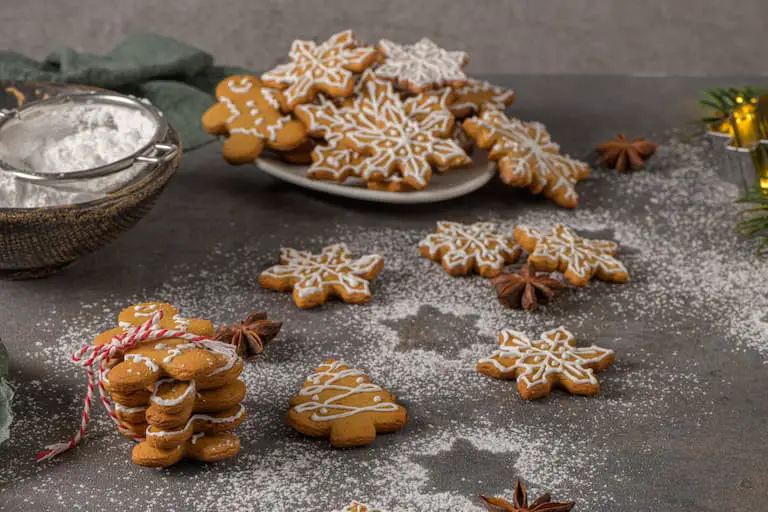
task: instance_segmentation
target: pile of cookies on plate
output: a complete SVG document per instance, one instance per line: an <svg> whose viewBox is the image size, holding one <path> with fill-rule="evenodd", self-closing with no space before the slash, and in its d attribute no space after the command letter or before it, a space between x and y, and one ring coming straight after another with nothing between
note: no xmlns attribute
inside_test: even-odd
<svg viewBox="0 0 768 512"><path fill-rule="evenodd" d="M426 38L405 46L384 39L377 45L363 45L349 30L334 35L324 42L293 41L287 62L260 76L242 75L225 78L216 88L217 102L203 115L202 126L210 133L227 137L222 150L225 160L233 164L252 163L265 152L291 163L308 166L307 178L361 184L373 189L400 192L427 189L434 174L473 166L471 155L474 146L489 151L489 158L496 162L502 182L542 194L564 207L575 207L578 200L574 184L588 176L590 166L562 154L542 124L507 117L503 110L515 100L515 92L467 76L462 69L469 62L466 52L445 50Z"/></svg>

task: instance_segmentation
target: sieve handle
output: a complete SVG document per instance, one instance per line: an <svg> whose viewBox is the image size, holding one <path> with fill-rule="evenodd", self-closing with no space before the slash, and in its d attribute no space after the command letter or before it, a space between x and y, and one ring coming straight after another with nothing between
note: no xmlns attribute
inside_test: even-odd
<svg viewBox="0 0 768 512"><path fill-rule="evenodd" d="M158 154L151 156L136 156L135 161L144 162L154 164L158 164L165 163L177 156L179 148L176 144L170 144L158 143L153 146L157 153Z"/></svg>

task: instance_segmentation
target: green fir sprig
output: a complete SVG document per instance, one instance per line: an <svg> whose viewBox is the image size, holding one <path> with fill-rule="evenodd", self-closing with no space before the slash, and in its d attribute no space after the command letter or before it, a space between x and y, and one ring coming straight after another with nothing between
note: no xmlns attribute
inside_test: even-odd
<svg viewBox="0 0 768 512"><path fill-rule="evenodd" d="M759 238L760 240L757 250L758 256L768 255L768 190L763 189L757 185L753 190L749 192L743 197L735 202L753 206L738 213L745 218L736 224L735 229L737 232L748 238Z"/></svg>
<svg viewBox="0 0 768 512"><path fill-rule="evenodd" d="M749 102L764 94L768 93L768 89L751 87L738 88L714 88L703 91L704 98L699 100L700 107L709 112L706 116L699 118L698 122L708 125L716 124L721 122L728 118L730 112L745 102ZM741 103L736 98L743 98Z"/></svg>

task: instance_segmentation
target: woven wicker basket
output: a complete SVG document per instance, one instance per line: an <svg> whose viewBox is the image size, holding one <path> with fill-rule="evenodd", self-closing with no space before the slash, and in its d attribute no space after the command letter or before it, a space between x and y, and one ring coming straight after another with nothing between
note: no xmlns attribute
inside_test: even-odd
<svg viewBox="0 0 768 512"><path fill-rule="evenodd" d="M95 201L73 205L26 209L0 208L0 279L26 279L43 277L63 269L115 239L138 222L150 209L178 167L181 155L180 150L175 158L162 164L152 165L132 182L116 192ZM42 94L55 95L77 90L83 91L83 87L70 87L51 84L0 82L0 91L5 91L5 95L0 94L0 108L14 107L19 92L26 92L39 98ZM167 140L180 146L178 134L170 127Z"/></svg>

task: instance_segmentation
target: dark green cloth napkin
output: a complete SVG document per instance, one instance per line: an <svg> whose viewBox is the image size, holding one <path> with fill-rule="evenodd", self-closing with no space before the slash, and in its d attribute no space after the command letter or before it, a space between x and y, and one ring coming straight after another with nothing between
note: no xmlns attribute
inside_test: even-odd
<svg viewBox="0 0 768 512"><path fill-rule="evenodd" d="M57 50L40 62L11 51L0 51L0 79L40 81L89 85L146 98L163 111L169 121L179 132L185 149L192 149L214 139L201 128L200 119L205 110L214 103L214 90L217 83L228 75L249 72L241 68L213 66L213 56L201 50L181 42L154 34L141 33L130 36L105 55L81 53L68 48Z"/></svg>

